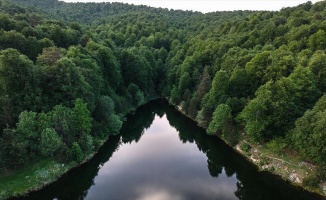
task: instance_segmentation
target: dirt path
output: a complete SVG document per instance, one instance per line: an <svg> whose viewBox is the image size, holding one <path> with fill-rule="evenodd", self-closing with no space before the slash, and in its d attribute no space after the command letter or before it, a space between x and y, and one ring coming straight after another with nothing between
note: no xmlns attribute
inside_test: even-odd
<svg viewBox="0 0 326 200"><path fill-rule="evenodd" d="M245 140L242 141L244 142L251 146L251 149L252 147L255 151L260 153L261 155L269 158L275 160L282 162L297 168L301 168L300 167L299 165L295 165L289 162L282 159L271 156L264 153L263 153L256 148L251 144Z"/></svg>

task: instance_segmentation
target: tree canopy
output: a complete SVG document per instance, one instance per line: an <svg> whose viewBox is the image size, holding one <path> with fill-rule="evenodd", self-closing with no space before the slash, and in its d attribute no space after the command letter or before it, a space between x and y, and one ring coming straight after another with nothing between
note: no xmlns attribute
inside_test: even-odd
<svg viewBox="0 0 326 200"><path fill-rule="evenodd" d="M0 115L1 119L0 150L0 168L14 168L10 163L15 158L21 166L38 156L52 156L56 159L80 161L108 136L118 134L122 124L122 115L155 97L162 96L181 109L201 126L205 127L210 134L222 133L222 137L235 139L241 130L251 140L262 143L286 139L292 148L315 163L325 163L324 153L325 119L323 103L326 90L325 36L326 26L326 5L324 1L313 4L309 2L290 8L285 8L277 12L261 11L244 11L204 13L156 8L118 3L67 3L56 0L2 0L0 6Z"/></svg>

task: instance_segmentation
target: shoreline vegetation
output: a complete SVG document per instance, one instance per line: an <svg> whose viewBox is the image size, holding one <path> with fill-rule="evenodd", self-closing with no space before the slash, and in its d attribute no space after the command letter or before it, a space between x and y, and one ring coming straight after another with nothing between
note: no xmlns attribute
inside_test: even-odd
<svg viewBox="0 0 326 200"><path fill-rule="evenodd" d="M248 143L247 138L243 137L239 139L239 143L235 144L232 144L227 140L216 133L212 135L214 135L222 140L235 151L244 157L258 168L258 170L267 172L275 175L292 184L292 185L300 187L310 192L316 193L326 198L326 182L320 183L318 188L314 188L303 185L303 180L308 177L315 172L317 166L305 161L298 156L285 151L281 154L277 154L267 147L258 144L252 141ZM201 126L199 125L198 121L185 113L182 109L181 105L177 106L169 102L167 98L165 98L169 103L171 105L183 115L188 118L195 122L199 126L207 131L207 127Z"/></svg>
<svg viewBox="0 0 326 200"><path fill-rule="evenodd" d="M59 162L51 159L41 159L34 162L30 165L13 172L4 173L0 174L0 200L7 199L12 199L26 197L29 193L38 191L51 184L55 182L63 176L67 174L71 171L81 166L91 160L98 152L103 146L110 138L110 135L107 138L100 141L98 148L88 155L80 162L73 161L65 164ZM123 118L129 114L134 112L138 108L132 108L120 117ZM149 101L138 106L141 106L149 102L158 98L151 98Z"/></svg>
<svg viewBox="0 0 326 200"><path fill-rule="evenodd" d="M81 166L86 163L94 157L105 142L111 138L107 137L99 146L98 149L88 156L81 163L72 162L67 164L63 164L52 160L41 160L28 167L19 170L8 176L4 175L5 174L0 175L1 188L7 188L7 191L1 190L0 199L9 199L23 197L29 193L37 191L57 181L58 179L76 168ZM293 157L289 157L284 155L276 156L265 147L265 148L254 143L250 143L244 139L237 145L233 146L226 140L220 136L216 135L237 152L256 166L259 170L268 172L281 177L284 181L288 181L292 184L300 187L311 192L317 193L325 197L326 197L325 192L320 188L309 188L302 185L302 180L317 167ZM198 125L197 121L193 119L183 111L180 106L177 106L170 103L173 107L186 117L190 119ZM125 116L134 112L138 108L133 108L123 115ZM160 98L160 97L156 98L152 98L143 105L153 100ZM161 97L163 99L169 102L167 98ZM203 127L207 132L207 128ZM277 162L273 162L274 159ZM321 184L322 187L325 184Z"/></svg>

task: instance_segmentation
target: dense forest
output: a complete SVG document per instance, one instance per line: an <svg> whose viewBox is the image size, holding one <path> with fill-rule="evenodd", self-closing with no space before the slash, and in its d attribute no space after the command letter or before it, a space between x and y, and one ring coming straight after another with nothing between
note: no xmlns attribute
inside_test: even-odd
<svg viewBox="0 0 326 200"><path fill-rule="evenodd" d="M55 0L2 0L0 6L0 114L1 118L0 149L0 168L5 171L16 169L43 157L53 157L61 162L80 161L97 149L108 136L119 133L125 113L155 97L164 97L207 130L207 134L217 134L233 146L244 138L260 144L273 146L278 151L296 151L302 158L319 166L314 178L310 179L305 183L315 187L322 179L326 179L326 24L326 2L313 3L308 2L292 8L284 8L278 12L254 11L219 12L204 14L197 12L163 9L117 3L66 3Z"/></svg>

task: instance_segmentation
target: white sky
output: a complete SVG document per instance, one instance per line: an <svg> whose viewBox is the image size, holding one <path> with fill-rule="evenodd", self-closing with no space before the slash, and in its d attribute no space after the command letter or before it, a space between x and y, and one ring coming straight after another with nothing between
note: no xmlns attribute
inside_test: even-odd
<svg viewBox="0 0 326 200"><path fill-rule="evenodd" d="M184 10L188 10L199 11L204 13L218 11L246 10L274 10L274 11L282 9L284 7L290 7L298 5L306 2L309 0L62 0L68 2L122 2L137 5L142 5L140 4L147 5L153 7L157 7L173 9L177 10L179 9ZM322 0L310 0L314 3Z"/></svg>

